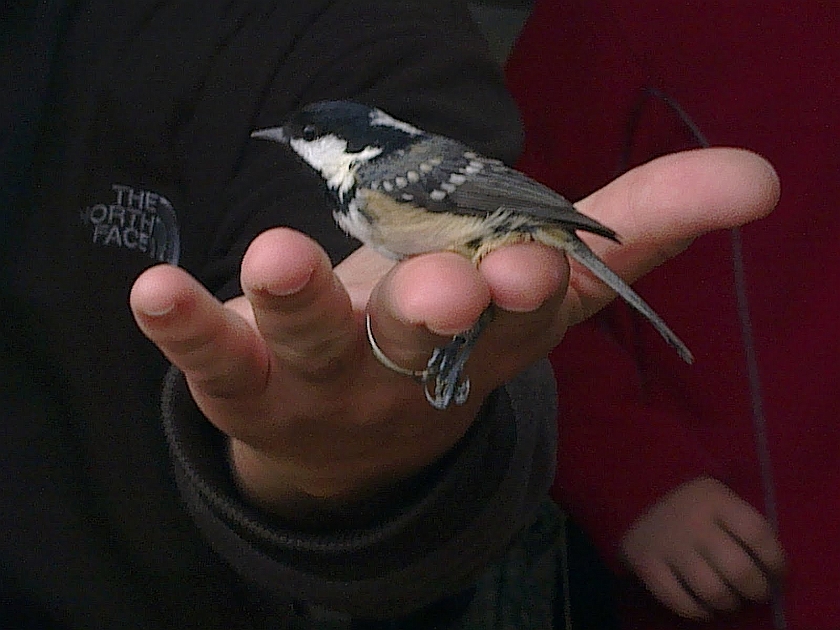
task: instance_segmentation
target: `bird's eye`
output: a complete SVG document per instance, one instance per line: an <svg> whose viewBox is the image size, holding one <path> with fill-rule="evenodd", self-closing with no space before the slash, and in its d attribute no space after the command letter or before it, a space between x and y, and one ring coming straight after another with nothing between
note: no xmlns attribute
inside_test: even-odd
<svg viewBox="0 0 840 630"><path fill-rule="evenodd" d="M317 130L315 126L311 125L306 125L302 131L302 137L305 141L310 142L316 139L317 135Z"/></svg>

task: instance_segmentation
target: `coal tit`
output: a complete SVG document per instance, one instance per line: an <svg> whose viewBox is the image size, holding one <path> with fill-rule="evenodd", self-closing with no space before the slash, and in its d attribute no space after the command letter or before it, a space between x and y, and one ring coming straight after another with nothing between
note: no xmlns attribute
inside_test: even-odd
<svg viewBox="0 0 840 630"><path fill-rule="evenodd" d="M577 260L645 317L688 364L694 360L690 352L659 316L577 236L576 231L590 232L618 242L616 232L577 211L566 198L497 160L484 157L458 141L426 132L372 107L347 101L329 101L310 104L293 115L283 126L255 131L251 136L287 144L307 164L321 175L335 203L333 218L346 232L384 255L397 260L426 252L448 250L467 256L477 264L488 252L506 244L535 240L561 250ZM434 379L434 391L425 390L434 407L445 408L453 401L462 404L468 395L469 379L460 380L461 370L481 330L490 318L489 310L470 331L455 337L449 345L435 352L422 380Z"/></svg>

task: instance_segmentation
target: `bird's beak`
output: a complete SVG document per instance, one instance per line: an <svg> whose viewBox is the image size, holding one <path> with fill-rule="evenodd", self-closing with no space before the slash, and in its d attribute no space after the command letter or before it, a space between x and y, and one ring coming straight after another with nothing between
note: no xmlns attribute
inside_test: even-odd
<svg viewBox="0 0 840 630"><path fill-rule="evenodd" d="M288 144L289 138L282 127L275 127L273 128L268 128L255 131L251 133L250 137L257 139L264 139L284 144Z"/></svg>

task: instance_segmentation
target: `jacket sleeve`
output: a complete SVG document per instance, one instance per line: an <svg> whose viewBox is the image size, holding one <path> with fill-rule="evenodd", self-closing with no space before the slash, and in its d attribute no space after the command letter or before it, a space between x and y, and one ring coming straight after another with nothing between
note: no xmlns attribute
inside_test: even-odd
<svg viewBox="0 0 840 630"><path fill-rule="evenodd" d="M502 554L507 543L531 518L550 487L554 464L555 418L554 382L546 360L489 397L475 425L453 450L401 490L398 501L376 507L377 515L363 528L343 527L339 521L327 533L298 532L247 505L236 492L227 467L225 438L197 411L177 370L170 371L163 398L163 417L181 492L198 527L217 552L245 577L281 596L364 618L397 616L470 586L488 563ZM318 99L349 98L370 102L423 127L457 137L487 153L512 161L518 152L521 134L514 106L504 90L499 69L491 61L465 10L452 1L313 2L298 32L277 38L294 42L276 53L274 62L244 69L261 88L243 95L254 115L221 131L242 149L227 152L191 186L196 190L214 190L213 172L234 172L221 193L226 212L204 254L185 257L185 263L223 299L238 294L238 261L253 236L273 225L288 225L309 233L326 248L336 262L356 247L335 228L319 182L285 152L267 143L240 141L253 128L279 124L292 108ZM225 143L202 128L211 113L185 128L187 162L205 160L208 142ZM264 19L250 34L251 46L269 45L271 30L288 28L279 20L267 27ZM222 89L224 74L209 73L206 90ZM204 195L206 204L219 203L216 195ZM219 104L198 105L213 110Z"/></svg>
<svg viewBox="0 0 840 630"><path fill-rule="evenodd" d="M453 450L401 489L398 499L370 508L377 515L362 527L344 528L339 520L326 532L299 532L248 505L238 494L226 462L226 439L197 411L179 371L171 369L164 392L162 412L179 486L193 518L215 550L246 578L286 599L364 618L400 616L470 587L488 564L502 555L508 543L531 520L548 492L554 468L554 407L553 380L546 361L532 367L489 398L477 422Z"/></svg>

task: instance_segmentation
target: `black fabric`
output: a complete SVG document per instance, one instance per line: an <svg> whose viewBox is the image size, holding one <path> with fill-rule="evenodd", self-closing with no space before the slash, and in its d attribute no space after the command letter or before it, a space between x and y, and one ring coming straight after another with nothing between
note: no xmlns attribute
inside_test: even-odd
<svg viewBox="0 0 840 630"><path fill-rule="evenodd" d="M39 125L46 100L55 48L64 23L65 1L22 0L4 3L0 9L0 69L2 97L0 101L0 262L11 240L10 236L15 226L15 214L25 211L31 201L32 185L32 166Z"/></svg>
<svg viewBox="0 0 840 630"><path fill-rule="evenodd" d="M452 134L490 155L513 160L521 139L513 107L462 6L445 0L272 2L268 0L110 3L80 0L71 4L63 22L53 13L34 26L23 13L15 15L26 31L54 43L56 61L45 73L32 72L37 94L48 95L39 115L38 98L24 98L18 110L15 90L0 90L0 108L32 123L15 143L35 143L31 162L18 152L10 170L32 167L31 204L15 191L4 213L15 218L15 232L2 235L7 249L0 292L1 381L0 391L0 620L53 629L140 628L307 628L306 602L290 601L287 594L305 592L302 584L259 584L259 565L234 566L218 553L219 543L194 515L210 506L204 501L185 502L197 485L178 477L160 415L161 388L169 365L135 327L126 303L131 285L140 272L158 262L179 263L224 299L237 294L239 260L252 238L269 226L289 225L314 236L337 262L356 247L335 225L323 200L323 187L282 148L248 140L251 129L278 124L297 104L328 98L362 98L437 132ZM469 575L528 520L534 498L546 490L552 471L553 393L545 380L522 391L523 402L500 405L487 421L489 442L502 446L481 459L452 461L452 478L467 480L451 500L471 492L486 499L472 525L508 504L516 517L463 541L448 531L453 551L426 559L430 570L441 571L450 561ZM276 563L282 559L318 591L319 573L292 541L283 549L251 536L246 544ZM338 614L376 603L355 588L350 562L343 583L333 585ZM421 508L426 497L418 487L397 510L433 520ZM379 538L370 537L365 549L357 538L355 553L377 555ZM410 564L419 552L408 546L395 556ZM13 60L3 58L4 79L17 76ZM192 453L198 461L219 457L218 449ZM421 606L406 589L404 607ZM24 181L4 170L4 183ZM433 509L444 512L454 506L439 502ZM478 552L463 553L469 541ZM438 487L430 476L429 495ZM55 5L31 2L44 10Z"/></svg>
<svg viewBox="0 0 840 630"><path fill-rule="evenodd" d="M175 467L193 516L221 556L244 573L252 575L265 589L274 586L290 602L299 597L327 608L350 610L355 615L376 619L404 615L407 591L411 593L411 606L430 606L434 600L470 587L475 578L475 567L500 556L505 540L520 528L504 528L481 514L509 475L509 470L494 463L516 461L513 452L518 442L514 425L497 421L512 414L502 392L486 406L485 412L457 447L419 477L404 485L393 503L369 506L374 517L362 526L327 532L300 532L250 507L238 498L224 458L224 437L203 420L187 395L183 377L174 369L168 377L164 397L164 425L172 447ZM497 543L482 547L477 536L468 558L452 555L444 571L435 576L434 583L419 584L433 573L428 559L447 552L453 538L463 537L479 521L483 535L497 536ZM527 508L523 496L509 499L497 512L496 519L526 523L537 505ZM360 603L343 603L352 589ZM503 406L507 413L498 413L493 406ZM293 592L284 585L295 585Z"/></svg>
<svg viewBox="0 0 840 630"><path fill-rule="evenodd" d="M566 603L571 615L571 627L575 630L619 630L620 627L616 604L616 579L599 555L594 546L580 527L570 519L566 519L566 576L558 575L557 584L563 584L568 577L568 591L563 598L558 599L558 606L555 616L557 630L562 628L560 620L564 620Z"/></svg>

